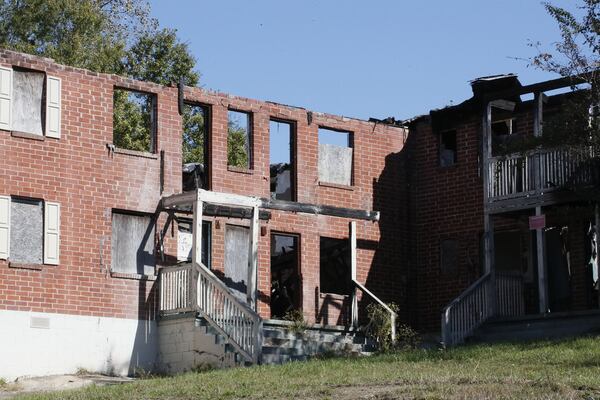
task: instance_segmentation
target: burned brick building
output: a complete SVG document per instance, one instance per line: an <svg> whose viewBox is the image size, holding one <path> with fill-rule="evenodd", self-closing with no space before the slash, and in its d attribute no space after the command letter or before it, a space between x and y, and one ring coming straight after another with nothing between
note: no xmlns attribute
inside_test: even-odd
<svg viewBox="0 0 600 400"><path fill-rule="evenodd" d="M202 364L275 363L304 358L323 350L362 352L365 343L359 341L368 303L380 303L392 319L435 334L446 345L460 343L494 319L574 314L598 308L593 285L597 277L597 256L592 241L597 225L597 160L592 150L539 149L528 153L497 155L493 146L518 135L540 136L544 112L560 109L565 95L545 96L543 92L570 85L564 80L523 87L514 75L476 79L472 100L403 122L392 119L366 121L178 85L164 86L60 65L46 59L0 49L0 259L0 378L73 372L78 369L131 375L138 368L177 372ZM304 321L308 324L299 349L286 327ZM591 324L598 320L596 312L584 315ZM386 306L395 302L398 312Z"/></svg>

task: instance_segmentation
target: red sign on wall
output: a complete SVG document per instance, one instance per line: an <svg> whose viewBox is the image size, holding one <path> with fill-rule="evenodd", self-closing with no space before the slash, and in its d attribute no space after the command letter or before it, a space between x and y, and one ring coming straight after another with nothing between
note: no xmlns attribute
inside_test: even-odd
<svg viewBox="0 0 600 400"><path fill-rule="evenodd" d="M545 228L546 224L545 215L540 215L538 216L530 216L529 219L529 226L530 230L542 229Z"/></svg>

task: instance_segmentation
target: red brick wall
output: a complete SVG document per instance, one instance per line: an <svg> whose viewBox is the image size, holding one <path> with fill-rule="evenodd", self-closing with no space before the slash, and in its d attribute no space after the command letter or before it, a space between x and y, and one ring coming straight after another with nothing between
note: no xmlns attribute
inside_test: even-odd
<svg viewBox="0 0 600 400"><path fill-rule="evenodd" d="M42 265L35 270L16 268L0 260L0 309L132 318L152 316L156 309L155 282L111 276L111 209L121 209L154 213L160 199L160 150L165 152L164 195L181 192L181 119L177 112L177 89L61 66L49 60L0 50L0 65L25 67L46 72L62 79L62 138L40 141L12 136L10 131L0 131L0 194L40 198L61 203L61 229L60 266ZM358 278L383 299L403 303L407 268L403 260L404 211L399 204L406 188L395 160L390 154L402 150L405 137L404 129L324 114L312 113L312 123L308 122L308 110L205 91L198 88L185 88L185 99L209 106L212 116L210 162L212 190L265 197L269 197L269 119L274 117L295 122L297 129L297 198L302 202L381 211L381 223L358 221ZM343 298L323 307L324 300L318 293L319 279L319 236L347 238L349 219L274 211L271 221L260 221L267 229L267 235L259 237L259 266L260 314L269 317L268 296L270 289L269 252L270 230L300 234L304 311L311 322L337 324L343 321L339 311ZM106 145L112 143L113 91L114 86L129 88L157 94L158 106L157 155L110 153ZM318 182L318 126L352 131L354 141L354 183L352 187L340 188L321 186ZM251 112L253 121L254 161L252 170L241 172L227 170L227 108ZM222 267L223 234L226 219L222 219L220 234L213 223L213 264L217 270ZM176 236L166 237L166 251L173 256L176 252ZM156 229L162 228L163 217Z"/></svg>

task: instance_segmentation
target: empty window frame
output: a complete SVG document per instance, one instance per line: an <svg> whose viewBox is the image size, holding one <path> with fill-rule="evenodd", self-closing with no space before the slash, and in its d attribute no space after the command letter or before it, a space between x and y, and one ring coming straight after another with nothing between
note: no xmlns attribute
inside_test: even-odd
<svg viewBox="0 0 600 400"><path fill-rule="evenodd" d="M153 275L155 271L155 220L154 215L137 213L124 212L113 210L112 217L112 271L119 273L143 275Z"/></svg>
<svg viewBox="0 0 600 400"><path fill-rule="evenodd" d="M513 131L513 119L507 119L503 120L496 121L491 123L491 127L492 135L497 136L505 136L512 135Z"/></svg>
<svg viewBox="0 0 600 400"><path fill-rule="evenodd" d="M440 132L439 147L439 162L441 167L447 167L456 164L457 160L457 137L456 130L448 130Z"/></svg>
<svg viewBox="0 0 600 400"><path fill-rule="evenodd" d="M245 169L252 169L252 119L250 113L233 110L228 110L228 117L227 155L228 166Z"/></svg>
<svg viewBox="0 0 600 400"><path fill-rule="evenodd" d="M301 285L299 269L299 236L280 233L273 233L271 236L271 288L270 305L272 318L283 318L289 311L301 309Z"/></svg>
<svg viewBox="0 0 600 400"><path fill-rule="evenodd" d="M348 239L337 239L325 237L320 237L320 292L325 293L343 295L349 295L351 290L351 263L350 244Z"/></svg>
<svg viewBox="0 0 600 400"><path fill-rule="evenodd" d="M2 68L0 70L0 129L40 136L60 138L61 128L61 82L60 78L48 76L43 72L16 68Z"/></svg>
<svg viewBox="0 0 600 400"><path fill-rule="evenodd" d="M440 241L440 268L441 272L445 274L449 273L453 273L457 271L458 267L458 252L459 248L457 240L449 239Z"/></svg>
<svg viewBox="0 0 600 400"><path fill-rule="evenodd" d="M115 88L113 96L113 144L117 147L123 149L153 153L155 152L156 130L156 95L127 89Z"/></svg>
<svg viewBox="0 0 600 400"><path fill-rule="evenodd" d="M293 123L272 119L270 122L269 132L270 144L270 191L272 199L294 201L296 200L295 191L295 154L294 150L295 136L295 126Z"/></svg>
<svg viewBox="0 0 600 400"><path fill-rule="evenodd" d="M178 261L187 262L192 262L192 254L193 238L192 231L193 221L188 218L177 218L178 232L178 248L177 257ZM211 263L212 259L211 255L212 245L212 225L210 221L202 221L202 233L201 237L202 243L201 261L207 268L211 268Z"/></svg>
<svg viewBox="0 0 600 400"><path fill-rule="evenodd" d="M319 138L319 180L320 182L351 186L352 184L353 160L353 138L351 132L334 130L329 128L319 127L318 134Z"/></svg>
<svg viewBox="0 0 600 400"><path fill-rule="evenodd" d="M209 133L210 119L209 108L198 104L185 103L183 111L183 126L182 149L184 167L183 168L183 187L184 191L194 190L198 188L205 189L209 189Z"/></svg>
<svg viewBox="0 0 600 400"><path fill-rule="evenodd" d="M6 196L0 196L0 259L7 259L14 263L29 264L59 264L60 204L36 199Z"/></svg>

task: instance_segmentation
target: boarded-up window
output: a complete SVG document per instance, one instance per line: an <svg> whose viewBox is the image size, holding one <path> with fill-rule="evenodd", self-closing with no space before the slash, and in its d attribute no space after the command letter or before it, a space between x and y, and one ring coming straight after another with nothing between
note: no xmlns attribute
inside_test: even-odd
<svg viewBox="0 0 600 400"><path fill-rule="evenodd" d="M252 144L251 121L251 117L249 113L237 111L229 110L228 115L227 157L229 166L247 169L252 168Z"/></svg>
<svg viewBox="0 0 600 400"><path fill-rule="evenodd" d="M440 136L439 157L440 166L445 167L454 165L457 161L457 148L456 131L454 130L447 131L441 132Z"/></svg>
<svg viewBox="0 0 600 400"><path fill-rule="evenodd" d="M248 270L249 234L249 228L240 226L230 225L226 225L225 234L224 281L239 299L246 301Z"/></svg>
<svg viewBox="0 0 600 400"><path fill-rule="evenodd" d="M114 90L113 117L113 141L114 145L120 148L131 150L150 152L154 152L156 125L156 95L117 88Z"/></svg>
<svg viewBox="0 0 600 400"><path fill-rule="evenodd" d="M349 295L351 287L351 259L349 239L338 239L322 237L320 239L320 293L329 293L343 295Z"/></svg>
<svg viewBox="0 0 600 400"><path fill-rule="evenodd" d="M442 240L440 244L440 267L442 273L452 273L457 271L458 267L458 241L454 240Z"/></svg>
<svg viewBox="0 0 600 400"><path fill-rule="evenodd" d="M338 131L319 127L319 182L331 183L348 186L352 184L353 156L352 137L350 132Z"/></svg>
<svg viewBox="0 0 600 400"><path fill-rule="evenodd" d="M152 215L129 214L117 212L113 212L112 219L112 271L131 274L150 275L154 274L155 262L154 250L155 248L155 222Z"/></svg>
<svg viewBox="0 0 600 400"><path fill-rule="evenodd" d="M192 228L193 220L180 218L178 220L178 261L182 261L187 262L192 260L192 255L193 237ZM207 221L202 221L202 248L201 261L206 267L211 268L211 249L212 241L211 222Z"/></svg>
<svg viewBox="0 0 600 400"><path fill-rule="evenodd" d="M43 203L41 200L18 198L12 198L10 214L11 218L10 241L10 262L33 264L42 264L43 260Z"/></svg>
<svg viewBox="0 0 600 400"><path fill-rule="evenodd" d="M44 119L43 111L44 97L44 86L45 74L41 72L13 69L13 90L12 113L12 130L15 131L39 135L42 136L44 131L43 123Z"/></svg>

